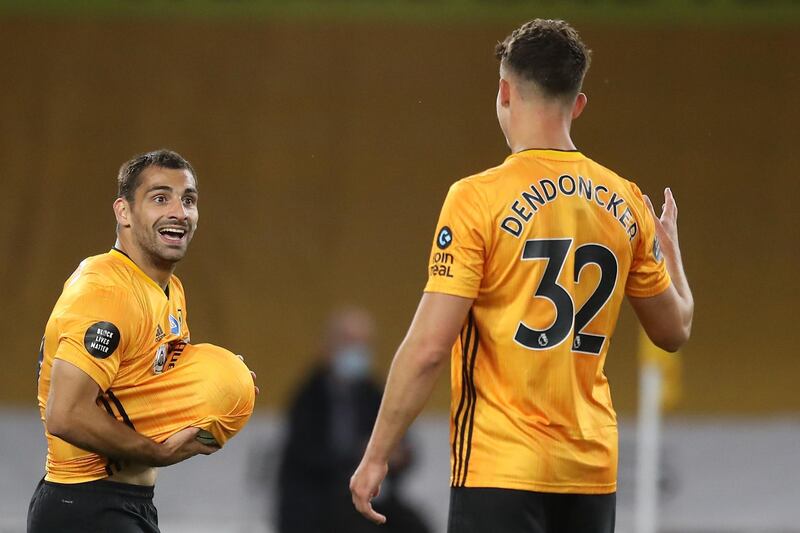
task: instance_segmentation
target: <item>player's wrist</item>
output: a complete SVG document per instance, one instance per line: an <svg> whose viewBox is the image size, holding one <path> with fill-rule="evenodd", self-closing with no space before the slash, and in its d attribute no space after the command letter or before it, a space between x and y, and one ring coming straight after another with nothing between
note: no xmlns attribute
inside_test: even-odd
<svg viewBox="0 0 800 533"><path fill-rule="evenodd" d="M374 446L369 446L363 457L363 462L368 465L375 466L386 464L388 464L389 457L391 454L390 450L382 447Z"/></svg>
<svg viewBox="0 0 800 533"><path fill-rule="evenodd" d="M169 459L173 452L168 443L157 443L145 437L140 450L141 459L139 460L148 466L155 467L165 466L169 464Z"/></svg>

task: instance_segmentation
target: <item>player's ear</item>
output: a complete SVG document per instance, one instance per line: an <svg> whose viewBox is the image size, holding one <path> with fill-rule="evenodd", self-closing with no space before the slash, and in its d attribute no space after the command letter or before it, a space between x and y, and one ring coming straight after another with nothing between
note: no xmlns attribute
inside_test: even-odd
<svg viewBox="0 0 800 533"><path fill-rule="evenodd" d="M130 227L131 225L129 218L130 216L130 208L129 204L125 199L121 198L117 198L113 204L113 208L115 215L117 223L120 227Z"/></svg>
<svg viewBox="0 0 800 533"><path fill-rule="evenodd" d="M580 92L577 96L575 101L573 105L572 114L572 119L574 120L578 118L581 114L585 108L588 102L588 99L585 93Z"/></svg>
<svg viewBox="0 0 800 533"><path fill-rule="evenodd" d="M509 107L511 96L511 90L510 83L505 79L501 77L499 80L498 94L497 99L498 106L504 107L505 108Z"/></svg>

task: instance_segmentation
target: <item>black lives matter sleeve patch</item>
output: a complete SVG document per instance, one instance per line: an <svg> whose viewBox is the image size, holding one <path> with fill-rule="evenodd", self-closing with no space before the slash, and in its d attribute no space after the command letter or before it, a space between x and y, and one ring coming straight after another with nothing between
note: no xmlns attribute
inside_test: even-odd
<svg viewBox="0 0 800 533"><path fill-rule="evenodd" d="M96 358L105 359L114 353L118 346L120 341L120 334L118 328L113 324L109 322L97 322L88 328L84 336L84 345L87 352Z"/></svg>

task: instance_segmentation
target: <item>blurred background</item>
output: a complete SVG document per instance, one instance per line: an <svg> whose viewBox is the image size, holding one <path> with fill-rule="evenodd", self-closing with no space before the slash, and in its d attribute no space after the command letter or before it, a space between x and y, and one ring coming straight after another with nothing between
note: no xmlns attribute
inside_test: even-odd
<svg viewBox="0 0 800 533"><path fill-rule="evenodd" d="M548 0L329 1L227 0L0 0L0 335L4 351L0 383L0 532L23 532L28 500L43 471L45 443L36 408L36 360L44 325L65 280L83 258L107 251L114 242L113 202L119 165L135 154L166 146L191 160L199 176L201 221L188 255L176 270L186 289L193 342L212 342L246 355L262 390L251 425L221 452L163 470L155 495L163 531L277 532L280 472L286 453L290 412L324 351L332 312L353 305L371 317L369 376L378 387L407 328L426 280L427 257L441 203L451 182L501 162L509 153L496 123L494 105L497 77L493 46L526 19L538 17L564 18L575 25L595 55L585 85L590 105L574 126L573 137L580 150L630 179L657 200L668 185L677 197L684 263L697 300L693 338L667 372L668 409L659 446L658 521L662 532L800 532L800 394L800 351L793 333L799 299L800 235L795 226L800 186L798 167L800 4L797 0ZM445 531L448 491L448 383L445 376L408 440L413 455L398 490L434 533ZM618 532L634 532L640 349L637 322L626 306L606 366L622 425Z"/></svg>

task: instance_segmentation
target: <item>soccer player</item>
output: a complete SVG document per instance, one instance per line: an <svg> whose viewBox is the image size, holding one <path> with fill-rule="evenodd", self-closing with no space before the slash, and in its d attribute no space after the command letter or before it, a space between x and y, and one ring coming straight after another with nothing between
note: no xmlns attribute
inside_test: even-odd
<svg viewBox="0 0 800 533"><path fill-rule="evenodd" d="M379 524L387 520L370 505L385 475L390 452L422 408L446 359L451 353L451 487L449 531L453 533L606 533L614 530L618 440L616 418L603 368L623 298L626 294L645 330L657 345L673 352L689 338L694 302L683 269L676 228L677 208L668 188L660 220L637 187L578 151L570 137L571 122L583 112L588 99L581 89L590 54L574 29L562 21L536 19L522 25L495 48L501 70L496 105L498 120L512 153L501 165L454 183L445 199L430 256L429 279L409 331L394 357L381 407L368 447L350 483L354 504L363 515Z"/></svg>
<svg viewBox="0 0 800 533"><path fill-rule="evenodd" d="M34 492L28 512L28 532L158 532L157 515L152 500L157 467L177 463L195 455L213 453L219 447L198 442L199 427L174 427L175 421L133 417L125 403L142 397L135 411L157 410L161 401L178 402L187 400L156 395L145 398L147 386L168 392L170 385L152 381L170 378L169 365L174 365L189 340L186 303L181 283L172 271L184 256L198 223L198 195L196 174L189 162L175 152L160 150L140 155L123 164L118 175L118 196L113 205L117 223L117 240L110 252L85 259L67 281L46 326L39 356L38 401L48 443L46 475ZM172 424L171 436L159 435Z"/></svg>

